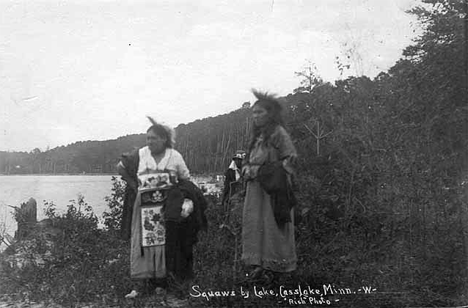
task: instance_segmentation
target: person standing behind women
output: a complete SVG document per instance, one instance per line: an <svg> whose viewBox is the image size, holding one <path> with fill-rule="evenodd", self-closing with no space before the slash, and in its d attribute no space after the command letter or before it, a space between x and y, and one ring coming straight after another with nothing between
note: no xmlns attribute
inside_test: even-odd
<svg viewBox="0 0 468 308"><path fill-rule="evenodd" d="M262 184L258 178L260 166L266 163L281 162L284 170L288 170L287 176L289 182L292 171L291 164L298 155L289 135L285 129L281 113L283 108L274 96L252 90L257 100L252 107L253 117L253 127L247 162L243 169L243 173L247 184L243 213L242 236L242 259L245 264L253 267L250 277L257 278L261 276L264 270L283 273L294 271L296 267L297 259L295 246L293 210L287 204L286 217L281 224L278 219L274 204L276 199L262 188Z"/></svg>

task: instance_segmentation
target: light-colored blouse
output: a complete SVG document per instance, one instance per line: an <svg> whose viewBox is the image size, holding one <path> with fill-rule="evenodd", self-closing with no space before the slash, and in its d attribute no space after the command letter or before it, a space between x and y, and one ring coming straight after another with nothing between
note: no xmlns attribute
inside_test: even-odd
<svg viewBox="0 0 468 308"><path fill-rule="evenodd" d="M146 174L156 173L165 171L169 171L175 173L178 179L190 179L190 174L185 162L181 154L177 151L171 148L167 148L163 157L159 163L157 163L151 153L151 152L147 145L139 150L139 162L137 174L139 177Z"/></svg>

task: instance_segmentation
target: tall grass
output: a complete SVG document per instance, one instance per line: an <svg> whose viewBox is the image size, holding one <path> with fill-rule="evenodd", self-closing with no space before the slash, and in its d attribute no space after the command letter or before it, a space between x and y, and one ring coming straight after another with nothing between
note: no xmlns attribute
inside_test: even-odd
<svg viewBox="0 0 468 308"><path fill-rule="evenodd" d="M389 307L441 305L456 305L457 285L463 281L463 273L454 271L457 267L455 263L462 258L460 244L461 238L456 229L449 225L431 225L433 236L427 241L428 249L412 240L406 223L390 228L386 227L388 215L375 212L357 213L349 217L332 214L322 206L304 212L301 224L296 227L296 242L298 259L298 269L295 273L280 275L269 275L261 280L251 281L246 276L247 270L240 261L242 199L232 202L230 211L226 212L216 196L208 196L209 204L206 214L209 222L208 231L199 233L199 240L194 249L195 255L194 269L196 277L186 291L193 307L290 307L289 302L275 297L261 298L252 294L247 298L240 297L240 288L253 292L254 288L264 288L278 291L280 287L293 289L299 286L321 289L329 284L338 289L346 287L355 291L365 285L377 289L370 294L339 294L327 297L334 307ZM9 295L12 300L21 301L53 302L72 307L91 302L96 306L142 307L154 299L150 296L131 301L125 300L124 295L133 289L143 290L145 286L143 282L133 281L129 278L129 243L119 239L117 232L111 228L98 229L98 219L82 197L76 202L71 202L65 214L58 215L51 203L45 216L52 221L53 232L45 233L37 232L23 242L14 245L15 257L21 256L25 260L20 268L13 263L13 257L3 254L1 258L0 293ZM118 216L118 201L123 191L121 182L113 179L115 190L107 201ZM194 286L201 291L235 291L237 296L205 298L193 290ZM307 200L312 200L306 191L314 191L311 187L299 196L303 207L308 207ZM300 183L304 189L310 184ZM109 220L113 213L107 213ZM437 241L445 241L443 246ZM426 254L427 249L433 253Z"/></svg>

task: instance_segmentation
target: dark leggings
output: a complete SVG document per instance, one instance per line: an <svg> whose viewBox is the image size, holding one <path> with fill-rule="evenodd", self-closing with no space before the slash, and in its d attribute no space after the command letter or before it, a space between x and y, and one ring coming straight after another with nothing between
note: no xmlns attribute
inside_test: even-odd
<svg viewBox="0 0 468 308"><path fill-rule="evenodd" d="M148 287L152 290L156 289L158 287L165 289L166 289L168 285L167 278L152 278L148 279Z"/></svg>
<svg viewBox="0 0 468 308"><path fill-rule="evenodd" d="M166 263L167 271L180 283L188 279L193 278L193 254L194 234L190 218L189 220L182 222L166 221Z"/></svg>

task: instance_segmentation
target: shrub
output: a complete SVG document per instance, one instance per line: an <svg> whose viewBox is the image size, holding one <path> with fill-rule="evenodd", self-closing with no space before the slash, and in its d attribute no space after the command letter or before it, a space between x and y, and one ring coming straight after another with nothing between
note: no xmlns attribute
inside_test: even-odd
<svg viewBox="0 0 468 308"><path fill-rule="evenodd" d="M79 195L78 202L72 201L65 214L57 215L54 204L47 204L46 217L51 220L54 228L61 231L53 239L53 245L40 233L36 233L24 241L20 242L16 248L17 254L4 259L2 263L3 274L1 280L2 285L6 286L5 293L15 294L16 300L50 300L64 304L71 304L81 302L100 302L104 304L116 298L120 298L130 285L129 276L128 244L120 240L108 231L98 229L98 220L91 207L85 202L83 197ZM28 252L20 257L28 259L19 267L9 261L13 257L18 258L18 253L23 250ZM42 262L37 262L37 257L45 255Z"/></svg>
<svg viewBox="0 0 468 308"><path fill-rule="evenodd" d="M110 210L103 213L104 223L108 230L119 231L121 227L122 216L123 212L123 206L125 195L125 190L126 186L125 182L120 180L113 175L111 179L112 183L112 192L111 196L106 196L105 199Z"/></svg>

